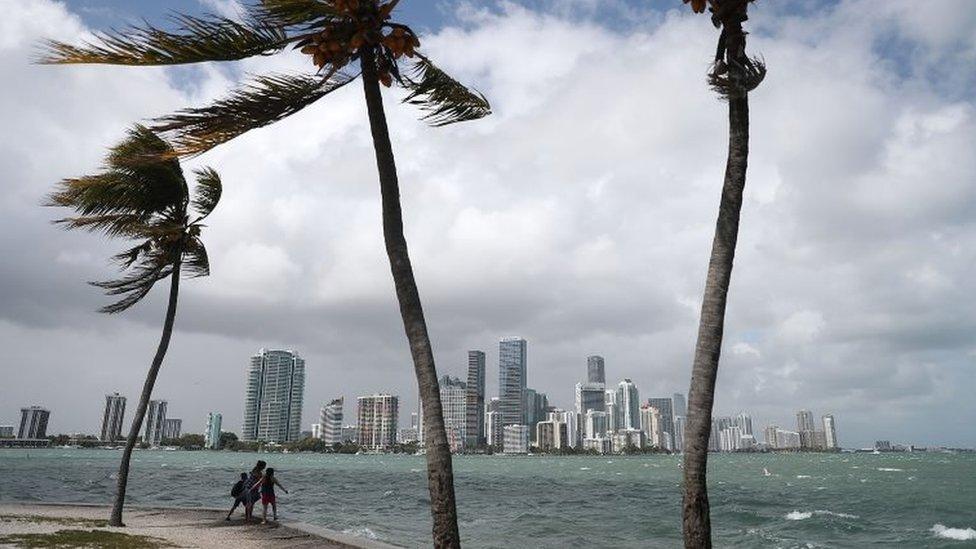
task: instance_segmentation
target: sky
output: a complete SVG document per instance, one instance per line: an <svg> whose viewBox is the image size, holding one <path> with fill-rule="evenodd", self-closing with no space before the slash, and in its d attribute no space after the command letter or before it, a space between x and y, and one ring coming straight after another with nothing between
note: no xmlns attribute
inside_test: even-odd
<svg viewBox="0 0 976 549"><path fill-rule="evenodd" d="M428 128L395 89L385 99L400 176L406 231L440 373L464 377L468 348L488 353L488 396L497 395L498 339L515 334L528 339L528 385L568 409L590 353L605 356L608 383L631 378L644 398L687 391L700 303L727 151L727 106L707 89L704 77L717 35L707 20L672 2L574 0L527 2L402 1L402 18L422 32L422 48L444 69L489 97L494 113L486 119L444 128ZM752 413L755 425L793 426L797 408L834 416L842 446L866 446L877 440L976 447L976 276L976 96L976 5L968 0L907 0L794 1L753 3L749 49L766 60L770 73L751 96L750 162L716 398L716 414ZM175 334L154 393L189 432L202 432L209 410L224 413L225 429L239 431L248 358L263 347L295 349L306 359L305 428L317 419L319 406L337 396L390 392L401 396L401 425L416 407L416 385L382 242L378 187L361 90L350 85L285 121L254 131L185 164L185 170L209 164L221 173L226 194L205 229L213 275L183 283ZM31 64L43 37L75 42L98 30L146 19L165 23L162 2L109 0L0 0L0 70L6 85L0 88L0 254L0 425L17 423L21 406L42 405L52 410L49 432L97 432L107 392L128 395L130 416L158 340L165 307L165 284L123 316L95 313L108 299L85 282L114 276L107 258L124 244L86 233L70 234L49 224L63 213L40 205L57 180L98 171L105 152L131 124L220 97L252 73L310 70L297 52L220 65L172 68L56 67ZM172 9L234 14L231 0L179 0Z"/></svg>

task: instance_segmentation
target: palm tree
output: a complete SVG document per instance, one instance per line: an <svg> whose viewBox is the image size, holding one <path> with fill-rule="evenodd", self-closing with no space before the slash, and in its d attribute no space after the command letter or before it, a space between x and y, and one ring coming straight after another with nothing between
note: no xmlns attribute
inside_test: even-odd
<svg viewBox="0 0 976 549"><path fill-rule="evenodd" d="M747 18L747 5L751 0L707 0L711 6L713 24L721 30L713 67L708 77L709 84L729 105L729 147L725 176L707 275L689 393L684 453L683 533L686 548L711 548L711 530L706 481L708 449L714 393L724 328L724 317L738 231L747 168L749 127L748 95L764 78L766 70L761 60L749 58L745 52L746 35L741 26ZM697 14L705 10L706 0L685 0Z"/></svg>
<svg viewBox="0 0 976 549"><path fill-rule="evenodd" d="M270 74L259 77L209 106L186 109L156 120L152 127L170 138L177 156L195 156L253 129L266 126L293 114L361 76L379 176L385 244L406 335L409 343L423 407L426 432L429 489L433 522L433 540L435 547L460 547L450 450L443 422L437 375L423 311L404 236L397 173L379 86L399 85L409 91L404 100L424 110L423 120L436 127L483 117L491 113L487 99L454 80L418 51L420 40L411 27L392 21L391 15L399 0L262 0L246 7L239 21L211 15L200 17L177 15L175 33L149 25L100 34L92 42L76 46L54 41L48 42L45 63L96 63L130 65L163 65L232 60L277 53L289 47L307 55L318 70L315 74Z"/></svg>
<svg viewBox="0 0 976 549"><path fill-rule="evenodd" d="M200 236L203 220L213 211L221 196L221 180L214 170L206 168L195 171L197 184L192 198L180 164L172 154L173 148L148 128L137 126L129 132L126 139L111 149L103 173L62 181L49 197L48 205L72 208L77 215L54 221L67 229L81 229L136 241L136 245L114 256L124 274L120 279L91 283L105 290L108 295L121 297L116 301L101 308L100 312L115 314L125 311L143 299L158 281L170 278L170 291L162 335L147 375L137 408L126 441L117 479L117 489L110 522L114 526L122 526L122 515L131 455L137 440L154 386L171 338L175 318L181 276L200 277L209 275L208 255Z"/></svg>

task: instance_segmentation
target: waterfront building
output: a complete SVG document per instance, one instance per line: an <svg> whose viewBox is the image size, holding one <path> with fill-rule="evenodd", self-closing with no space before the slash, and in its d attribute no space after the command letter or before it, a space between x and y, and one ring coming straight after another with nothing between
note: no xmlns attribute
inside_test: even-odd
<svg viewBox="0 0 976 549"><path fill-rule="evenodd" d="M37 406L21 407L21 419L18 431L17 439L45 439L47 435L47 428L50 416L50 411L44 408Z"/></svg>
<svg viewBox="0 0 976 549"><path fill-rule="evenodd" d="M172 440L180 438L182 429L182 419L172 418L166 418L163 424L163 431L162 438L165 440Z"/></svg>
<svg viewBox="0 0 976 549"><path fill-rule="evenodd" d="M222 414L215 412L210 412L208 416L206 429L204 435L205 442L204 447L210 449L220 449L220 438L222 426Z"/></svg>
<svg viewBox="0 0 976 549"><path fill-rule="evenodd" d="M808 410L799 410L796 414L796 420L797 432L810 431L814 431L815 429L814 418L812 412Z"/></svg>
<svg viewBox="0 0 976 549"><path fill-rule="evenodd" d="M608 432L607 421L607 412L591 409L584 414L583 439L596 439L604 436Z"/></svg>
<svg viewBox="0 0 976 549"><path fill-rule="evenodd" d="M159 446L163 438L164 428L168 403L164 400L150 400L145 420L145 428L143 438L143 442L151 446Z"/></svg>
<svg viewBox="0 0 976 549"><path fill-rule="evenodd" d="M467 411L467 388L466 383L457 378L445 375L440 379L439 386L442 414L445 429L450 446L452 452L459 452L463 450L466 437Z"/></svg>
<svg viewBox="0 0 976 549"><path fill-rule="evenodd" d="M342 431L342 425L344 418L343 408L344 406L344 397L340 397L332 400L329 404L322 407L320 411L320 428L322 440L329 446L344 442Z"/></svg>
<svg viewBox="0 0 976 549"><path fill-rule="evenodd" d="M659 447L670 449L675 446L671 436L674 431L674 411L672 398L664 397L648 398L647 403L651 406L658 409L660 413L660 431L668 433L661 436Z"/></svg>
<svg viewBox="0 0 976 549"><path fill-rule="evenodd" d="M419 436L416 428L410 427L412 428L403 428L399 430L398 441L402 444L419 442L418 441Z"/></svg>
<svg viewBox="0 0 976 549"><path fill-rule="evenodd" d="M751 450L755 448L757 444L754 435L748 434L743 434L740 438L740 450Z"/></svg>
<svg viewBox="0 0 976 549"><path fill-rule="evenodd" d="M358 430L359 444L366 449L384 451L390 449L396 442L398 426L398 397L394 395L384 394L371 395L358 397Z"/></svg>
<svg viewBox="0 0 976 549"><path fill-rule="evenodd" d="M738 415L734 420L733 424L741 429L743 435L753 435L753 429L751 416L743 412Z"/></svg>
<svg viewBox="0 0 976 549"><path fill-rule="evenodd" d="M99 439L104 442L112 442L122 438L122 430L127 397L121 396L118 392L111 395L105 395L105 402L102 425Z"/></svg>
<svg viewBox="0 0 976 549"><path fill-rule="evenodd" d="M673 393L672 398L673 409L672 411L675 417L680 416L687 417L687 407L685 398L683 394L679 393Z"/></svg>
<svg viewBox="0 0 976 549"><path fill-rule="evenodd" d="M673 437L674 441L674 451L679 452L684 452L684 437L686 417L682 415L677 416L675 416Z"/></svg>
<svg viewBox="0 0 976 549"><path fill-rule="evenodd" d="M613 450L613 442L611 438L604 436L598 436L600 437L589 438L585 438L582 443L583 450L594 450L601 454L610 454Z"/></svg>
<svg viewBox="0 0 976 549"><path fill-rule="evenodd" d="M661 415L659 409L648 404L643 404L640 410L640 428L645 432L648 444L654 446L661 448L665 448L661 426Z"/></svg>
<svg viewBox="0 0 976 549"><path fill-rule="evenodd" d="M525 419L523 423L529 427L531 440L535 441L535 426L538 422L547 419L548 399L546 394L537 392L533 389L527 388L524 393L524 403Z"/></svg>
<svg viewBox="0 0 976 549"><path fill-rule="evenodd" d="M784 450L791 450L801 448L800 433L782 429L776 426L769 426L765 435L767 444L773 449Z"/></svg>
<svg viewBox="0 0 976 549"><path fill-rule="evenodd" d="M322 437L321 423L314 423L310 425L310 434L311 438L316 439L321 439Z"/></svg>
<svg viewBox="0 0 976 549"><path fill-rule="evenodd" d="M620 428L631 430L639 430L640 426L640 402L638 390L635 384L628 378L626 378L618 384L617 393L617 402L619 406L620 422Z"/></svg>
<svg viewBox="0 0 976 549"><path fill-rule="evenodd" d="M822 418L823 427L825 438L825 449L832 450L838 448L835 424L833 415L824 415Z"/></svg>
<svg viewBox="0 0 976 549"><path fill-rule="evenodd" d="M588 383L577 383L575 393L575 404L577 413L582 417L590 410L606 411L605 402L606 400L604 384L587 382Z"/></svg>
<svg viewBox="0 0 976 549"><path fill-rule="evenodd" d="M717 452L722 451L721 442L721 431L733 425L732 418L723 416L724 417L719 417L713 418L711 428L709 443L709 451Z"/></svg>
<svg viewBox="0 0 976 549"><path fill-rule="evenodd" d="M341 428L340 437L342 443L348 443L359 444L359 428L355 425L346 425Z"/></svg>
<svg viewBox="0 0 976 549"><path fill-rule="evenodd" d="M487 445L500 452L503 448L504 433L501 415L500 411L487 411L485 414L485 421L486 441Z"/></svg>
<svg viewBox="0 0 976 549"><path fill-rule="evenodd" d="M0 425L0 438L14 438L14 425Z"/></svg>
<svg viewBox="0 0 976 549"><path fill-rule="evenodd" d="M771 449L777 449L776 432L779 428L777 425L768 425L763 431L765 444Z"/></svg>
<svg viewBox="0 0 976 549"><path fill-rule="evenodd" d="M528 453L529 447L529 430L527 425L519 424L513 424L511 425L505 425L503 429L503 452L506 454L524 454Z"/></svg>
<svg viewBox="0 0 976 549"><path fill-rule="evenodd" d="M606 381L605 372L605 366L604 357L597 355L592 355L587 358L587 379L588 383L605 385Z"/></svg>
<svg viewBox="0 0 976 549"><path fill-rule="evenodd" d="M483 446L486 442L484 413L485 407L486 360L484 352L479 350L469 350L468 355L467 386L466 393L466 424L465 428L466 446L473 448Z"/></svg>
<svg viewBox="0 0 976 549"><path fill-rule="evenodd" d="M720 451L725 452L733 452L741 449L741 439L743 434L741 428L735 425L731 425L721 430L719 434L720 442Z"/></svg>
<svg viewBox="0 0 976 549"><path fill-rule="evenodd" d="M878 451L892 451L893 447L890 441L886 440L879 440L875 441L874 448Z"/></svg>
<svg viewBox="0 0 976 549"><path fill-rule="evenodd" d="M499 345L499 382L500 410L503 425L521 424L525 421L524 396L527 379L527 340L517 337L501 338Z"/></svg>
<svg viewBox="0 0 976 549"><path fill-rule="evenodd" d="M566 425L566 435L565 446L574 448L578 448L580 443L580 435L579 416L575 411L569 410L556 410L549 413L549 419L554 419Z"/></svg>
<svg viewBox="0 0 976 549"><path fill-rule="evenodd" d="M643 448L646 444L646 434L641 429L635 429L625 428L615 432L612 438L613 442L613 451L618 453L624 451L629 445L637 448Z"/></svg>
<svg viewBox="0 0 976 549"><path fill-rule="evenodd" d="M295 351L261 349L258 354L252 356L247 372L244 419L241 439L245 441L292 442L298 440L301 433L301 425L305 380L305 361Z"/></svg>
<svg viewBox="0 0 976 549"><path fill-rule="evenodd" d="M536 446L542 450L548 450L559 449L567 447L567 425L564 423L554 418L543 421L539 421L536 426L537 435L536 436Z"/></svg>

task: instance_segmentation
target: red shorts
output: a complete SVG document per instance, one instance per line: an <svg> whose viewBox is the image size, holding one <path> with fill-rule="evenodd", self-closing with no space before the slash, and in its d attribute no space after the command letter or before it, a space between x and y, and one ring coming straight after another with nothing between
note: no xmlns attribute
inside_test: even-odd
<svg viewBox="0 0 976 549"><path fill-rule="evenodd" d="M265 505L272 504L276 502L275 493L261 493L261 503Z"/></svg>

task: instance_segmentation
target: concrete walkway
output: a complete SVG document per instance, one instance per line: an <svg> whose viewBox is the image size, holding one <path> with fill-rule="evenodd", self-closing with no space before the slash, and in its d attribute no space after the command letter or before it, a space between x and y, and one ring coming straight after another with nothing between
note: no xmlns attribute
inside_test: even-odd
<svg viewBox="0 0 976 549"><path fill-rule="evenodd" d="M125 513L126 528L111 528L103 525L109 514L108 506L60 504L0 503L0 539L13 534L50 534L65 530L102 530L154 538L176 547L205 549L231 546L236 549L283 548L312 548L334 549L341 548L392 549L392 546L296 522L268 523L244 523L240 513L232 521L225 521L226 511L215 510L132 507ZM0 541L0 547L17 547L11 544Z"/></svg>

